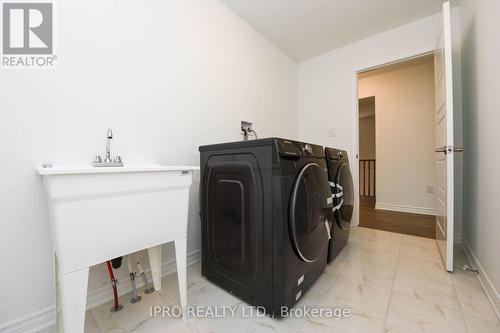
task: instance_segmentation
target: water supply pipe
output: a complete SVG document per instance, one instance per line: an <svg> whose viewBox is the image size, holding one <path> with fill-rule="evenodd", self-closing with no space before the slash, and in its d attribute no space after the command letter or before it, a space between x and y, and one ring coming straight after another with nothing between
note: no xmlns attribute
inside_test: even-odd
<svg viewBox="0 0 500 333"><path fill-rule="evenodd" d="M114 304L113 308L111 308L110 312L115 312L120 311L123 307L123 306L119 304L118 299L117 285L117 281L114 275L113 269L112 266L111 261L108 260L106 263L107 265L108 272L111 282L113 290L114 300Z"/></svg>
<svg viewBox="0 0 500 333"><path fill-rule="evenodd" d="M154 288L151 288L151 287L148 280L146 275L139 261L137 261L137 267L139 275L141 276L144 282L145 286L144 292L145 294L149 294L154 292Z"/></svg>
<svg viewBox="0 0 500 333"><path fill-rule="evenodd" d="M132 254L128 254L126 259L127 263L127 267L129 272L129 276L131 281L132 287L132 297L130 301L132 303L137 303L141 301L142 297L137 295L137 291L135 279L135 271L133 270L132 263Z"/></svg>

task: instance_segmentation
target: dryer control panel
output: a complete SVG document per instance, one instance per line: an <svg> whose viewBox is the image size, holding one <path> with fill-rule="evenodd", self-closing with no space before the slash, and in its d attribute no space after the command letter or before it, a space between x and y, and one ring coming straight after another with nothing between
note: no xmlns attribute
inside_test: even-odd
<svg viewBox="0 0 500 333"><path fill-rule="evenodd" d="M324 152L322 146L294 141L281 139L282 140L277 140L277 143L280 156L297 157L309 157L324 158Z"/></svg>

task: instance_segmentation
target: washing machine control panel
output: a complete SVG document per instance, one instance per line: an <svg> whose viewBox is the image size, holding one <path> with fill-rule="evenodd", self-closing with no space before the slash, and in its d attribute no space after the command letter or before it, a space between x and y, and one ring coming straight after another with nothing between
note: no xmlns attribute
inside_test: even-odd
<svg viewBox="0 0 500 333"><path fill-rule="evenodd" d="M304 144L302 148L302 152L306 155L308 155L312 154L313 150L311 145L309 144Z"/></svg>
<svg viewBox="0 0 500 333"><path fill-rule="evenodd" d="M294 157L313 157L324 158L324 151L322 146L299 142L288 140L284 140L282 139L277 141L278 145L279 152L281 156Z"/></svg>

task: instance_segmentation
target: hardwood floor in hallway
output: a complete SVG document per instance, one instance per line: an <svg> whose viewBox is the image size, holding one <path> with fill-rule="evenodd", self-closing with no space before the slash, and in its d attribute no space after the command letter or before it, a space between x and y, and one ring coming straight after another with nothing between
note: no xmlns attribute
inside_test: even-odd
<svg viewBox="0 0 500 333"><path fill-rule="evenodd" d="M418 214L397 212L375 209L375 197L360 196L360 226L363 227L398 233L422 237L435 239L435 216Z"/></svg>

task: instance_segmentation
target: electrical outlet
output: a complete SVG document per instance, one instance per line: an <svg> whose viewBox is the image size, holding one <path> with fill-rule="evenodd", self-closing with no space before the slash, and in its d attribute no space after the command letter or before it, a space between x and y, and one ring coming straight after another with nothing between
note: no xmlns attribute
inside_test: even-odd
<svg viewBox="0 0 500 333"><path fill-rule="evenodd" d="M434 193L434 186L432 185L426 185L426 192L430 194Z"/></svg>
<svg viewBox="0 0 500 333"><path fill-rule="evenodd" d="M257 136L254 130L253 129L253 123L246 121L241 121L240 128L240 133L242 134L243 138L244 141L248 140L249 135L253 135L256 140Z"/></svg>
<svg viewBox="0 0 500 333"><path fill-rule="evenodd" d="M241 132L246 132L250 129L252 129L252 127L253 123L246 121L241 121L241 123L240 128Z"/></svg>

